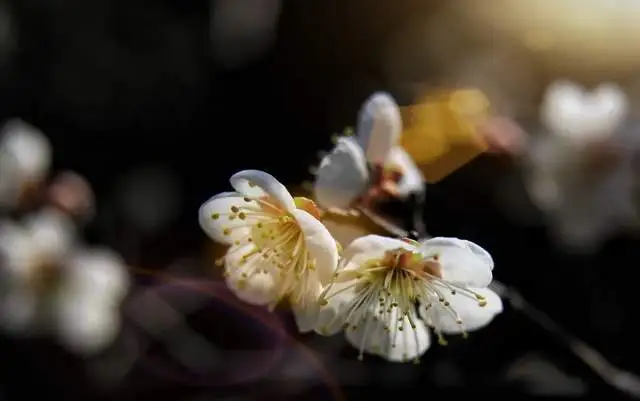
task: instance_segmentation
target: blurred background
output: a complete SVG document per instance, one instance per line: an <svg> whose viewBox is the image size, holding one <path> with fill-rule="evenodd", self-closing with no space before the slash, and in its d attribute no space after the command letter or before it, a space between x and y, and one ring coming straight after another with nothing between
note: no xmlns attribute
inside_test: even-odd
<svg viewBox="0 0 640 401"><path fill-rule="evenodd" d="M532 138L543 130L538 113L546 87L556 79L567 79L589 88L611 81L623 89L629 100L629 116L620 130L631 138L640 134L636 121L640 76L640 4L632 0L442 1L384 0L90 0L0 0L0 116L3 124L18 119L44 134L53 152L47 178L68 170L82 175L93 187L94 213L81 225L84 244L105 246L119 254L132 283L120 305L123 325L111 345L89 356L69 351L51 336L1 335L0 399L20 400L45 394L48 399L166 400L347 400L423 392L424 397L486 394L525 397L630 397L615 386L640 394L637 336L633 327L637 311L636 267L640 262L639 239L632 228L611 233L599 247L576 253L558 245L549 229L549 222L528 196L520 158L483 154L444 179L428 186L425 219L431 235L462 237L476 242L491 252L496 262L495 278L518 291L538 312L523 313L522 304L510 305L487 328L446 347L433 346L419 364L395 365L371 357L360 363L342 337L297 336L285 311L273 314L242 304L222 286L212 256L219 252L199 228L195 211L211 195L228 189L228 176L246 167L266 170L293 188L311 178L307 168L318 161L317 151L330 150L332 133L354 125L360 105L374 90L388 91L404 106L434 88L468 86L483 90L497 113L519 123ZM599 211L623 195L636 206L635 189L627 186L597 207ZM21 219L27 211L2 213L4 219ZM633 157L636 141L621 142ZM590 345L588 351L564 330Z"/></svg>

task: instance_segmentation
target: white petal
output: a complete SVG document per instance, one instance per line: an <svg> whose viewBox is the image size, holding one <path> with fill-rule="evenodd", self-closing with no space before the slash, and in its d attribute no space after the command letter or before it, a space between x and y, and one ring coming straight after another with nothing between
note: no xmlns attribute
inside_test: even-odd
<svg viewBox="0 0 640 401"><path fill-rule="evenodd" d="M235 174L230 178L230 182L233 188L238 192L250 197L258 197L268 195L280 203L280 205L290 212L296 208L294 201L291 195L284 185L279 182L275 177L265 172L257 170L244 170Z"/></svg>
<svg viewBox="0 0 640 401"><path fill-rule="evenodd" d="M256 248L252 243L247 245L235 246L230 248L225 259L225 280L227 285L234 294L240 299L248 303L255 305L266 305L276 301L276 287L277 283L276 278L271 272L272 267L262 262L262 258L249 259L247 262L241 263L242 256L250 252Z"/></svg>
<svg viewBox="0 0 640 401"><path fill-rule="evenodd" d="M301 307L302 304L293 304L291 307L299 332L304 333L310 332L316 328L318 324L320 316L320 309L318 300L322 290L322 287L318 284L316 287L316 292L312 294L308 294L309 298L304 303L305 307Z"/></svg>
<svg viewBox="0 0 640 401"><path fill-rule="evenodd" d="M0 227L0 259L3 276L2 280L4 284L11 285L11 280L23 281L29 278L37 264L37 246L34 242L28 231L16 224L9 221L4 221Z"/></svg>
<svg viewBox="0 0 640 401"><path fill-rule="evenodd" d="M387 160L389 153L394 146L398 143L402 129L402 121L398 105L395 101L388 93L378 92L368 98L364 103L359 113L357 129L357 139L361 146L365 150L366 158L370 163L381 164Z"/></svg>
<svg viewBox="0 0 640 401"><path fill-rule="evenodd" d="M336 334L342 330L345 324L349 311L347 308L352 301L356 294L353 288L345 289L345 287L350 287L350 282L332 284L328 290L326 295L327 301L326 305L321 306L318 313L316 323L314 329L317 333L324 336L328 336Z"/></svg>
<svg viewBox="0 0 640 401"><path fill-rule="evenodd" d="M351 242L344 251L343 256L344 260L356 264L360 264L372 259L382 258L386 251L402 248L412 251L417 251L416 247L408 243L398 239L376 235L366 235L368 236L361 237Z"/></svg>
<svg viewBox="0 0 640 401"><path fill-rule="evenodd" d="M12 156L12 160L16 163L22 179L27 180L40 180L44 178L48 172L52 159L52 154L50 142L38 129L18 119L14 119L5 124L2 129L0 144L0 154L8 154Z"/></svg>
<svg viewBox="0 0 640 401"><path fill-rule="evenodd" d="M425 189L425 179L413 160L403 148L399 146L395 146L391 151L387 160L386 164L395 166L399 168L403 175L398 187L399 194L402 198L412 193L421 192Z"/></svg>
<svg viewBox="0 0 640 401"><path fill-rule="evenodd" d="M464 243L471 252L477 257L483 261L483 263L489 266L490 270L494 270L494 262L492 256L485 249L478 245L473 242L466 240L459 240Z"/></svg>
<svg viewBox="0 0 640 401"><path fill-rule="evenodd" d="M102 350L113 342L120 330L121 320L117 310L110 305L90 299L85 299L70 295L60 298L56 306L56 328L61 341L66 348L73 352L89 356Z"/></svg>
<svg viewBox="0 0 640 401"><path fill-rule="evenodd" d="M237 240L241 240L250 236L250 227L246 227L246 222L237 218L233 220L228 219L232 206L242 205L244 201L241 194L234 192L225 192L214 196L204 203L199 210L199 223L201 227L210 238L225 245L231 245ZM224 230L229 228L229 235L223 235ZM219 214L218 218L214 219L214 214Z"/></svg>
<svg viewBox="0 0 640 401"><path fill-rule="evenodd" d="M130 285L130 278L124 262L120 256L111 250L104 248L86 248L77 251L69 258L66 271L64 286L67 290L85 294L91 297L103 297L112 301L121 300L126 294Z"/></svg>
<svg viewBox="0 0 640 401"><path fill-rule="evenodd" d="M450 304L450 309L446 309L440 305L435 305L428 309L421 306L419 309L421 318L431 326L436 328L447 334L459 334L465 331L473 331L481 328L489 324L493 319L497 315L503 311L503 304L501 298L494 292L487 288L471 288L469 289L485 297L487 304L483 307L479 306L478 300L469 297L459 293L453 295L447 292L443 292L443 296ZM457 319L451 310L455 310L463 324L457 323Z"/></svg>
<svg viewBox="0 0 640 401"><path fill-rule="evenodd" d="M321 206L328 209L333 207L344 209L348 208L358 196L366 190L369 180L369 174L364 153L362 149L353 138L340 138L335 148L323 158L318 168L314 185L314 192L315 198Z"/></svg>
<svg viewBox="0 0 640 401"><path fill-rule="evenodd" d="M31 235L40 257L44 258L59 259L65 257L72 248L74 244L76 235L74 223L67 215L56 209L48 208L29 216L25 220L24 225Z"/></svg>
<svg viewBox="0 0 640 401"><path fill-rule="evenodd" d="M392 313L387 314L387 321L382 321L378 318L372 317L365 323L361 324L356 330L346 329L346 338L354 347L368 353L375 354L391 362L409 362L423 355L430 346L430 336L426 326L414 313L411 319L415 327L411 325L409 318L405 316L400 322L398 319L396 308ZM389 331L385 330L385 326L389 327Z"/></svg>
<svg viewBox="0 0 640 401"><path fill-rule="evenodd" d="M485 287L489 285L492 279L493 261L488 253L479 246L468 241L462 240L456 238L436 237L423 242L423 247L422 249L426 256L438 255L440 264L442 268L443 279L458 285L474 287Z"/></svg>
<svg viewBox="0 0 640 401"><path fill-rule="evenodd" d="M323 224L304 210L296 209L292 213L296 219L305 238L307 249L311 258L315 259L316 263L316 269L321 283L326 284L330 281L337 267L339 257L335 239Z"/></svg>

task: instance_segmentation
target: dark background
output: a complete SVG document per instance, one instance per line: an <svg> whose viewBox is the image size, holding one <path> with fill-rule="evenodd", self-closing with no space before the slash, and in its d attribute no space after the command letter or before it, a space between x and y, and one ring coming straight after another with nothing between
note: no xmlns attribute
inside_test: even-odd
<svg viewBox="0 0 640 401"><path fill-rule="evenodd" d="M74 169L92 182L98 201L97 218L88 228L90 240L116 247L132 264L159 269L180 258L198 258L207 242L195 218L198 206L211 195L226 189L228 176L241 168L265 169L287 184L295 185L308 178L307 167L316 160L316 151L329 148L331 134L354 122L359 105L373 90L389 90L402 101L404 95L393 88L380 67L381 43L416 14L430 12L439 2L408 0L386 1L284 0L276 42L266 56L242 68L226 70L215 64L209 39L210 3L199 0L26 0L9 2L15 46L3 59L0 93L0 117L19 117L41 129L54 142L56 169ZM522 228L509 221L493 201L496 185L513 167L510 161L485 155L428 190L427 223L431 234L457 236L478 242L495 256L495 277L518 288L527 299L602 352L614 365L635 371L640 369L634 318L637 313L635 269L640 259L635 238L615 238L598 255L589 257L563 256L550 246L544 227ZM373 358L354 365L355 353L347 347L325 349L332 339L299 339L329 358L326 364L338 384L348 375L343 370L360 373L362 381L342 386L347 399L363 399L377 396L402 397L415 390L417 397L508 395L523 397L532 392L523 382L551 388L561 375L549 367L533 368L535 379L509 380L507 372L524 357L542 360L585 383L591 396L619 396L553 337L528 318L508 307L489 327L446 348L433 345L419 366L386 364ZM6 339L2 341L0 390L9 399L141 399L201 400L228 399L332 399L328 384L304 377L225 386L222 370L188 381L178 374L158 374L167 359L160 356L140 364L117 386L108 389L90 382L83 363L46 341ZM134 231L109 205L119 181L137 167L151 164L171 167L178 176L182 198L179 218L151 235ZM228 309L218 299L193 316L194 324L221 349L262 347L255 338L275 336ZM156 286L160 280L139 276L139 285Z"/></svg>

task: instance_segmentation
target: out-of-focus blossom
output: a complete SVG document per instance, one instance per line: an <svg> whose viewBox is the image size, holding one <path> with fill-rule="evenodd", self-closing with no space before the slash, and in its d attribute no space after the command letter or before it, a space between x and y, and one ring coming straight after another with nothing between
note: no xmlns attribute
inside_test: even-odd
<svg viewBox="0 0 640 401"><path fill-rule="evenodd" d="M70 349L79 353L86 354L97 352L112 343L120 331L121 320L120 311L120 305L127 293L130 285L130 279L124 262L119 255L107 248L81 248L75 250L65 262L65 276L58 289L54 302L55 307L54 316L55 328L65 346Z"/></svg>
<svg viewBox="0 0 640 401"><path fill-rule="evenodd" d="M532 138L526 159L528 169L526 178L528 191L532 200L547 216L553 232L560 243L578 251L594 250L616 230L637 219L633 196L634 181L633 160L634 147L629 146L621 130L628 109L626 96L622 90L611 84L603 84L590 93L570 82L556 82L548 89L541 110L541 120L546 129L540 136Z"/></svg>
<svg viewBox="0 0 640 401"><path fill-rule="evenodd" d="M291 303L301 330L306 331L311 329L304 313L310 306L314 306L323 287L330 282L338 262L338 244L320 221L320 211L311 200L304 198L293 198L285 187L270 174L255 170L246 170L234 174L229 180L235 192L224 192L213 197L203 204L199 211L200 226L214 240L230 247L223 259L227 284L240 299L253 304L274 306L283 299L288 299Z"/></svg>
<svg viewBox="0 0 640 401"><path fill-rule="evenodd" d="M281 5L280 0L213 0L211 10L211 38L214 56L220 65L229 68L237 68L254 61L263 56L268 50L275 38Z"/></svg>
<svg viewBox="0 0 640 401"><path fill-rule="evenodd" d="M344 329L349 342L360 350L360 358L365 352L380 356L390 361L401 362L416 360L429 348L431 341L427 327L431 326L442 344L446 344L443 334L461 334L486 326L502 309L502 303L499 297L487 288L492 280L493 259L484 249L471 242L454 238L433 238L420 243L410 240L402 240L374 235L369 235L353 241L346 249L333 281L323 294L315 330L321 335L332 335Z"/></svg>
<svg viewBox="0 0 640 401"><path fill-rule="evenodd" d="M388 94L379 92L374 94L366 100L360 111L355 138L347 136L339 138L336 147L322 159L317 172L314 187L314 195L320 205L326 208L348 209L357 202L367 202L387 197L404 198L413 193L425 191L424 179L412 159L399 144L400 136L402 132L402 122L398 106L393 98Z"/></svg>
<svg viewBox="0 0 640 401"><path fill-rule="evenodd" d="M47 199L49 203L71 216L85 220L92 218L94 213L95 201L93 191L90 185L85 178L73 172L64 172L57 175L47 189Z"/></svg>
<svg viewBox="0 0 640 401"><path fill-rule="evenodd" d="M15 119L8 122L4 125L0 134L0 209L10 209L16 207L19 203L32 194L33 190L38 187L47 176L52 160L52 152L50 143L43 133L34 127L20 120Z"/></svg>
<svg viewBox="0 0 640 401"><path fill-rule="evenodd" d="M51 329L68 349L81 354L91 354L99 351L112 342L119 331L119 306L128 289L129 279L124 264L117 255L107 250L82 247L77 240L77 233L72 221L58 209L46 208L26 217L22 223L5 221L0 229L0 252L3 277L0 305L0 316L2 328L16 334L31 333Z"/></svg>

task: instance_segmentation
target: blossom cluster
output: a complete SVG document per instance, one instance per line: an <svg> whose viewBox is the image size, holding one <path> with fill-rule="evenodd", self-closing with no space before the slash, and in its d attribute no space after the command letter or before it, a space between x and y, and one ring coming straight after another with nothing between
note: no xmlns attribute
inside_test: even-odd
<svg viewBox="0 0 640 401"><path fill-rule="evenodd" d="M61 173L49 181L48 177L52 159L52 148L45 135L34 127L20 120L12 120L4 125L0 138L0 204L3 214L0 224L0 272L3 278L0 284L0 327L6 332L17 335L31 335L46 332L54 334L68 350L84 355L90 355L101 351L116 338L120 327L120 305L127 293L130 285L129 275L123 259L110 249L85 245L82 240L81 225L91 216L93 209L93 195L89 184L82 177L70 172Z"/></svg>
<svg viewBox="0 0 640 401"><path fill-rule="evenodd" d="M199 210L199 222L206 235L229 248L220 261L228 287L244 302L273 308L285 302L291 307L299 330L326 336L344 332L348 341L359 350L360 358L366 352L394 362L417 361L431 345L430 327L441 344L446 344L445 334L465 334L487 325L502 309L501 299L488 288L492 280L493 260L488 252L475 243L457 238L438 237L421 240L368 235L355 239L343 248L321 221L329 210L347 210L357 205L368 205L384 197L403 198L416 191L424 191L424 181L419 170L398 143L402 127L398 106L388 94L376 93L366 101L361 111L355 137L347 136L338 139L335 148L323 158L316 175L313 198L295 197L272 175L260 170L244 170L233 175L229 180L233 191L216 195L205 202Z"/></svg>

